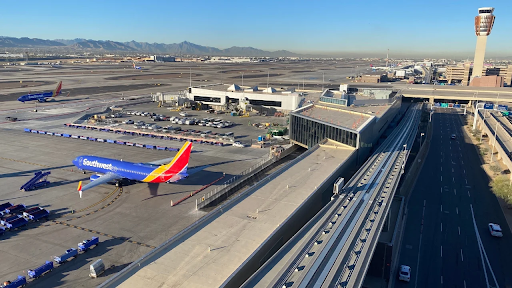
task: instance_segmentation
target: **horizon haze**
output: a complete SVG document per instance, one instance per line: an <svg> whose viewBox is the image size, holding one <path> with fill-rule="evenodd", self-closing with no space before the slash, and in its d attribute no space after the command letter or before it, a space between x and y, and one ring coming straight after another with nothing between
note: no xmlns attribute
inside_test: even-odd
<svg viewBox="0 0 512 288"><path fill-rule="evenodd" d="M353 2L343 3L335 1L323 2L319 5L306 1L285 1L273 2L266 0L258 2L258 6L245 2L223 1L222 5L198 0L179 3L156 0L146 1L143 6L135 0L104 2L95 0L89 1L87 7L67 1L57 0L50 5L34 0L24 1L23 17L35 19L44 15L51 15L35 25L30 21L20 21L19 16L7 13L0 20L3 35L13 37L24 37L46 39L73 39L78 38L124 42L132 41L169 44L188 41L196 44L224 49L234 46L255 48L269 51L286 50L301 54L342 57L347 55L385 58L388 48L390 58L411 57L456 57L463 59L473 57L476 40L474 29L474 18L479 7L488 6L495 7L496 22L487 44L486 58L511 58L512 39L507 36L512 27L512 18L505 15L512 15L512 3L507 1L490 1L486 3L470 0L463 4L436 0L423 4L384 3L377 1L367 1L363 5Z"/></svg>

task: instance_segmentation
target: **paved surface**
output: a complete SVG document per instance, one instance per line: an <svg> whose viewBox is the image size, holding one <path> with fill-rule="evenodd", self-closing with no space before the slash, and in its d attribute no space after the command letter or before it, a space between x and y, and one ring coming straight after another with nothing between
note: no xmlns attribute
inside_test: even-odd
<svg viewBox="0 0 512 288"><path fill-rule="evenodd" d="M319 148L296 164L282 172L263 186L238 200L233 206L227 207L225 211L206 224L200 226L184 236L187 241L178 241L154 255L142 264L142 268L122 283L119 287L219 287L251 254L320 184L354 149L348 148L335 148L326 146Z"/></svg>
<svg viewBox="0 0 512 288"><path fill-rule="evenodd" d="M208 146L198 145L194 146L190 162L191 167L206 165L211 166L176 184L161 184L157 194L151 194L145 183L126 186L121 193L109 185L101 185L86 192L81 200L75 189L79 180L88 181L89 175L80 174L70 162L77 156L85 154L124 159L135 162L145 162L172 157L174 152L148 150L139 148L35 134L23 132L23 127L28 124L34 128L59 131L64 128L63 124L73 119L68 116L60 116L57 112L58 117L22 122L0 124L0 148L2 152L0 159L0 202L23 203L30 207L41 206L52 212L51 221L32 223L20 230L6 232L0 239L0 258L4 260L0 265L0 277L1 281L13 279L31 269L72 247L76 247L78 242L93 236L100 236L101 245L69 263L58 267L46 276L36 280L34 284L41 287L91 287L103 282L105 278L93 280L88 277L88 266L98 258L103 259L108 267L115 265L103 277L107 277L123 268L201 217L204 213L195 211L195 199L191 198L174 207L170 207L170 200L177 200L226 174L225 179L253 165L269 152L265 149L260 149ZM27 192L18 190L38 170L51 170L50 180L52 184L45 188ZM181 143L168 141L176 148ZM222 180L215 184L223 184ZM69 214L73 209L75 213Z"/></svg>
<svg viewBox="0 0 512 288"><path fill-rule="evenodd" d="M399 262L412 267L411 283L396 282L394 287L512 287L512 235L507 225L498 201L489 188L489 180L484 170L480 167L481 162L474 146L462 129L462 123L458 114L441 113L437 112L433 115L434 129L430 150L413 191L408 206L408 212ZM491 237L487 227L488 222L500 223L503 230L503 239ZM454 133L458 136L456 140L451 140L449 136ZM482 240L480 245L476 235Z"/></svg>

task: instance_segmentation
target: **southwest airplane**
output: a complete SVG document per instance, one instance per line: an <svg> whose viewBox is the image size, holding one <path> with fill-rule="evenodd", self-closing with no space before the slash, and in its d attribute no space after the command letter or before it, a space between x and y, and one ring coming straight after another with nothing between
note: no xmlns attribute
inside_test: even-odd
<svg viewBox="0 0 512 288"><path fill-rule="evenodd" d="M134 69L141 70L142 68L142 67L134 65L136 64L134 63L133 62L133 67Z"/></svg>
<svg viewBox="0 0 512 288"><path fill-rule="evenodd" d="M181 179L188 177L187 168L192 147L192 142L186 142L173 159L169 162L170 158L160 160L147 163L135 163L112 159L87 155L79 156L72 161L75 166L81 170L86 170L102 174L103 175L95 174L90 177L91 182L82 187L82 181L79 182L78 189L81 198L82 192L98 185L115 181L117 186L124 179L139 181L148 183L154 183L175 182Z"/></svg>
<svg viewBox="0 0 512 288"><path fill-rule="evenodd" d="M32 101L46 102L46 98L49 98L58 96L61 92L62 85L62 81L60 81L57 86L55 90L51 92L46 92L38 94L29 94L21 96L17 99L17 100L21 102Z"/></svg>

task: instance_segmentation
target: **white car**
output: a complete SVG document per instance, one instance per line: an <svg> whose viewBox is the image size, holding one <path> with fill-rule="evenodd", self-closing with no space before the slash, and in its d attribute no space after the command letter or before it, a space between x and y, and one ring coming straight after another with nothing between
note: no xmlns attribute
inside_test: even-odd
<svg viewBox="0 0 512 288"><path fill-rule="evenodd" d="M134 124L134 121L130 119L129 119L125 121L124 120L124 124Z"/></svg>
<svg viewBox="0 0 512 288"><path fill-rule="evenodd" d="M488 226L489 230L491 235L495 237L501 237L503 236L501 227L500 226L500 225L492 223L489 223Z"/></svg>
<svg viewBox="0 0 512 288"><path fill-rule="evenodd" d="M185 112L180 112L179 115L183 117L185 117L189 115Z"/></svg>
<svg viewBox="0 0 512 288"><path fill-rule="evenodd" d="M400 267L399 274L399 280L408 282L410 281L410 277L411 269L409 266L405 265L401 265Z"/></svg>
<svg viewBox="0 0 512 288"><path fill-rule="evenodd" d="M232 144L234 147L243 148L245 147L242 143L238 142L236 142Z"/></svg>

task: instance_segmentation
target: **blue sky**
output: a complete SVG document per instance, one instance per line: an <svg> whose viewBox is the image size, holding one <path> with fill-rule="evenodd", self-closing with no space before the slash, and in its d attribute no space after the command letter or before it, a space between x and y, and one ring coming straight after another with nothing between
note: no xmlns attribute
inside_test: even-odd
<svg viewBox="0 0 512 288"><path fill-rule="evenodd" d="M45 1L25 0L21 6L5 9L0 18L0 35L4 36L52 39L60 38L64 39L83 38L98 40L135 41L166 43L178 43L186 40L201 45L223 48L234 46L248 46L268 50L284 49L296 52L327 53L345 53L354 52L385 55L386 49L390 48L390 54L421 54L430 55L444 53L449 56L472 57L476 40L473 25L479 7L488 6L495 7L496 23L487 45L487 56L512 56L512 1L435 0L429 1L319 1L286 0L234 1L201 1L197 0L179 1L149 0L145 1L123 0L87 1L61 0Z"/></svg>

